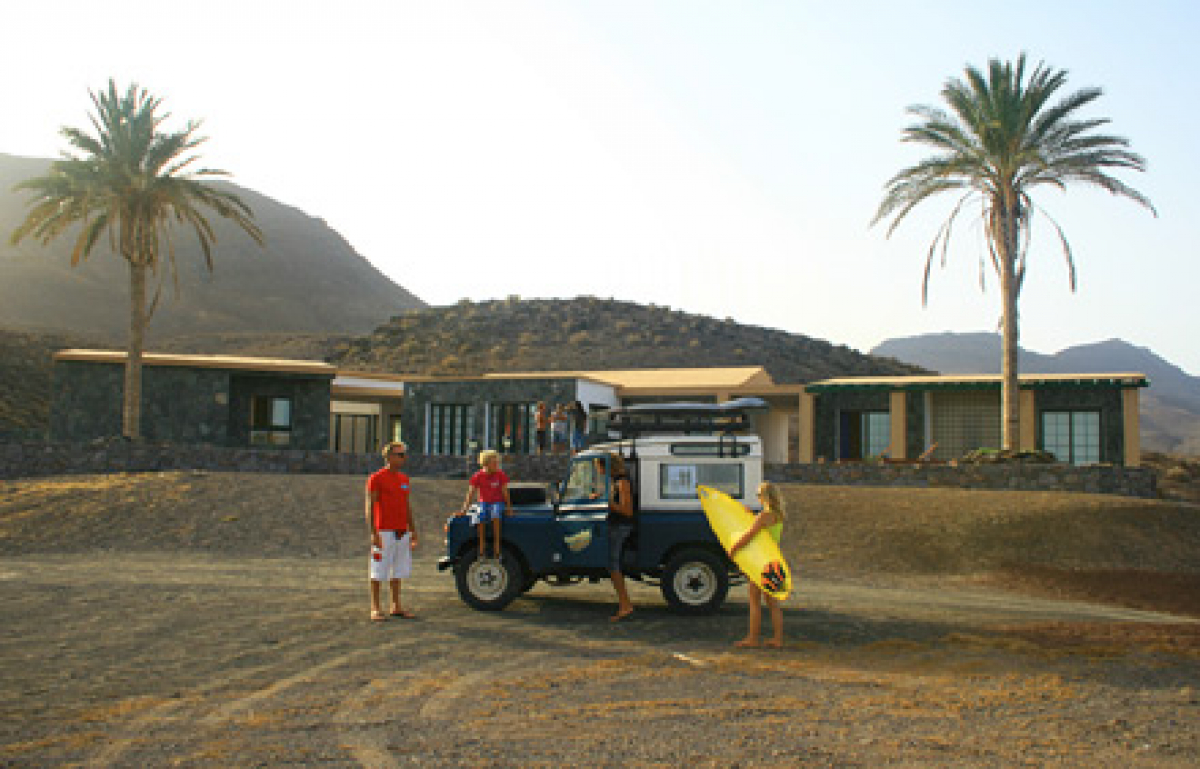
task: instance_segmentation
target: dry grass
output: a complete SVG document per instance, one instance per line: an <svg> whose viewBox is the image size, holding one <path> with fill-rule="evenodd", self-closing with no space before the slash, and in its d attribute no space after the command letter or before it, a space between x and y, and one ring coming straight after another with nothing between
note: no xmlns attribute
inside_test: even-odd
<svg viewBox="0 0 1200 769"><path fill-rule="evenodd" d="M1170 502L1085 494L784 485L789 515L783 551L803 574L867 578L902 575L973 578L1029 592L1099 600L1200 616L1200 507ZM0 554L110 550L129 552L196 551L230 555L343 557L360 553L363 539L362 477L174 472L83 476L0 483ZM447 513L461 504L463 481L416 478L413 504L424 541L435 548Z"/></svg>

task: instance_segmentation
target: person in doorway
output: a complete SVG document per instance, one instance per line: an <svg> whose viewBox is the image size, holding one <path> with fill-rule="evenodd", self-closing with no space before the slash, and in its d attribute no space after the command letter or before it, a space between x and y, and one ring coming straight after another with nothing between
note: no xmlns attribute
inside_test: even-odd
<svg viewBox="0 0 1200 769"><path fill-rule="evenodd" d="M539 401L536 406L535 417L536 441L536 446L537 454L541 455L545 453L547 449L548 432L550 423L549 416L546 405L543 401Z"/></svg>
<svg viewBox="0 0 1200 769"><path fill-rule="evenodd" d="M499 465L500 460L498 451L489 449L481 452L479 458L481 469L470 478L468 491L459 515L465 515L477 497L479 501L477 514L472 519L477 528L479 556L482 560L486 555L486 532L488 520L492 522L493 538L493 556L498 560L501 556L501 515L511 515L511 502L508 488L509 478Z"/></svg>
<svg viewBox="0 0 1200 769"><path fill-rule="evenodd" d="M763 509L756 515L753 525L729 548L731 557L741 548L748 544L758 532L766 529L775 541L779 543L786 514L778 486L764 480L758 487L758 497ZM746 637L734 644L740 647L755 647L759 645L762 621L762 601L766 600L770 612L773 636L765 645L780 649L783 644L783 624L782 609L778 600L767 594L754 583L747 580L749 595L749 607L748 630Z"/></svg>
<svg viewBox="0 0 1200 769"><path fill-rule="evenodd" d="M571 454L577 453L585 448L585 444L588 416L587 412L581 401L575 400L571 406L568 413L571 430Z"/></svg>
<svg viewBox="0 0 1200 769"><path fill-rule="evenodd" d="M611 476L609 491L607 524L609 541L609 574L618 598L617 612L609 619L613 622L619 622L629 617L634 612L622 570L622 556L624 549L634 530L634 511L632 489L623 457L619 454L613 452L609 457Z"/></svg>
<svg viewBox="0 0 1200 769"><path fill-rule="evenodd" d="M550 417L551 437L551 441L552 453L556 454L566 450L568 439L569 421L568 416L563 405L559 402L555 407Z"/></svg>
<svg viewBox="0 0 1200 769"><path fill-rule="evenodd" d="M371 552L369 570L371 611L370 619L377 622L386 620L389 616L408 619L416 616L403 607L401 600L401 580L410 577L412 564L412 551L417 547L417 532L409 501L410 479L402 470L407 456L407 446L401 442L390 442L382 449L385 467L371 475L366 482L365 513L370 539ZM390 585L390 607L386 615L382 608L382 584L386 580Z"/></svg>

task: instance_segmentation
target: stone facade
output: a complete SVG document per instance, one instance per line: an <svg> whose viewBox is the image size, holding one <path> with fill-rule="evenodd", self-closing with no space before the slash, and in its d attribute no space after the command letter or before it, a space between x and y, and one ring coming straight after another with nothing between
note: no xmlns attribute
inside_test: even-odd
<svg viewBox="0 0 1200 769"><path fill-rule="evenodd" d="M471 423L464 433L480 442L480 448L502 449L502 437L487 425L487 404L526 403L546 402L548 411L557 403L569 404L578 398L578 384L576 378L550 378L540 379L515 378L510 379L416 382L406 383L402 405L402 427L404 438L411 454L424 454L426 450L425 438L430 434L427 422L430 405L458 405L473 406L470 410Z"/></svg>
<svg viewBox="0 0 1200 769"><path fill-rule="evenodd" d="M0 479L55 476L70 474L124 472L157 472L183 470L367 475L383 465L379 454L349 454L321 451L256 449L140 442L111 439L86 443L33 441L0 442ZM1062 464L942 465L846 463L842 464L767 465L765 476L775 482L858 486L930 487L1099 493L1157 498L1157 476L1149 469L1106 466L1076 467ZM565 477L569 459L566 455L504 456L503 465L513 481L558 482ZM466 478L477 466L471 457L411 455L405 469L414 476Z"/></svg>
<svg viewBox="0 0 1200 769"><path fill-rule="evenodd" d="M289 448L311 450L329 447L330 376L272 372L254 373L226 369L179 366L144 366L142 378L142 437L149 441L163 441L232 447L250 445L251 403L255 396L289 397L292 421ZM121 408L124 385L124 364L118 363L67 360L55 364L49 435L55 441L88 441L122 434Z"/></svg>
<svg viewBox="0 0 1200 769"><path fill-rule="evenodd" d="M1112 494L1148 498L1158 498L1157 475L1150 469L1104 465L1076 466L1064 464L1008 463L1003 464L957 465L865 463L768 465L764 475L770 480L779 482L828 485L980 489L1092 493Z"/></svg>
<svg viewBox="0 0 1200 769"><path fill-rule="evenodd" d="M891 392L904 392L905 416L905 458L919 457L933 441L934 437L927 434L926 394L952 393L958 391L990 391L996 394L998 411L999 385L964 385L959 389L951 379L928 388L918 385L890 386L865 384L861 386L853 384L815 390L813 441L813 456L830 461L863 458L839 456L838 435L841 429L840 416L843 412L891 412ZM1125 460L1126 447L1122 386L1103 382L1085 383L1080 382L1066 383L1040 382L1033 386L1023 385L1023 391L1032 392L1034 408L1030 428L1038 437L1037 448L1041 448L1042 413L1049 411L1094 411L1099 413L1101 429L1099 461L1103 463L1122 464ZM1000 448L995 446L968 446L967 450L979 448ZM954 459L958 456L947 456L943 459Z"/></svg>
<svg viewBox="0 0 1200 769"><path fill-rule="evenodd" d="M12 441L0 443L0 479L10 479L81 474L130 472L160 472L184 470L351 475L367 475L383 466L381 454L352 454L313 450L234 448L195 444L182 445L111 438L86 442ZM565 455L547 456L509 456L504 458L504 467L514 481L556 482L565 476L569 458ZM473 458L462 456L427 456L411 455L406 465L406 471L415 476L465 478L479 468Z"/></svg>

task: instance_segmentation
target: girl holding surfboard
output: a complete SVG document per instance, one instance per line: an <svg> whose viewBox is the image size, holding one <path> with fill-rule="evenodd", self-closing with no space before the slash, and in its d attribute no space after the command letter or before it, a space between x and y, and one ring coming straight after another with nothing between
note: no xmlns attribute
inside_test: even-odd
<svg viewBox="0 0 1200 769"><path fill-rule="evenodd" d="M751 541L758 532L765 529L775 541L779 543L786 514L779 488L770 482L763 481L756 492L763 509L755 517L753 525L733 543L729 551L731 557L741 548ZM762 621L762 599L766 601L770 611L773 635L765 645L781 649L783 642L783 620L780 602L751 581L746 581L749 592L749 623L746 637L734 644L739 647L755 647L759 645Z"/></svg>

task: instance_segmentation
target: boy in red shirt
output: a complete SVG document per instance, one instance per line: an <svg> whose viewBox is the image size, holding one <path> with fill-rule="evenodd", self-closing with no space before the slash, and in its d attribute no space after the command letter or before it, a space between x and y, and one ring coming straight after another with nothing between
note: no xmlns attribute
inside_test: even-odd
<svg viewBox="0 0 1200 769"><path fill-rule="evenodd" d="M479 461L482 469L474 474L470 479L468 492L459 515L466 515L469 508L477 496L479 500L478 512L473 517L473 522L477 527L480 559L485 557L485 544L486 524L489 520L493 523L494 557L499 560L501 553L501 515L511 515L511 506L508 489L509 478L499 467L499 455L497 451L489 449L480 452Z"/></svg>
<svg viewBox="0 0 1200 769"><path fill-rule="evenodd" d="M417 534L409 503L409 477L401 471L406 459L406 444L399 442L387 443L382 452L386 466L369 477L366 484L366 518L371 544L370 577L371 621L383 621L387 619L381 607L381 584L385 579L389 582L391 598L390 616L412 619L415 615L403 608L401 602L401 579L411 576L412 550L417 546Z"/></svg>

